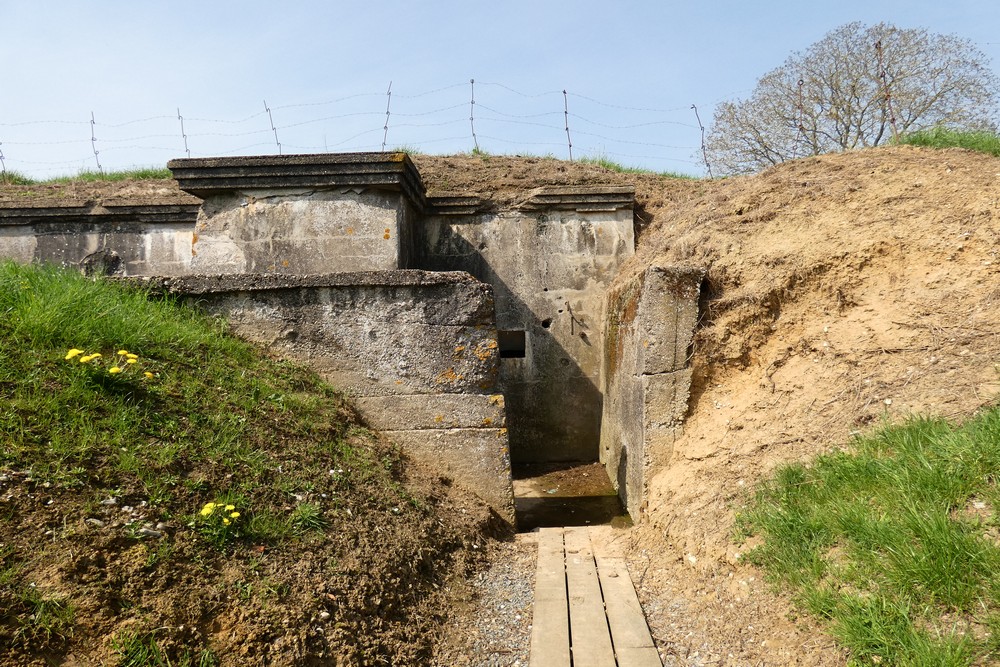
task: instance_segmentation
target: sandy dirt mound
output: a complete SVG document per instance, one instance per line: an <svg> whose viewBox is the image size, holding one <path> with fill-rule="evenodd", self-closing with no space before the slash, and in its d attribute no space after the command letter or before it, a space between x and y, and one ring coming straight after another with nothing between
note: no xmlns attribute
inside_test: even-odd
<svg viewBox="0 0 1000 667"><path fill-rule="evenodd" d="M175 205L200 204L201 200L180 190L176 181L168 179L143 179L116 181L75 181L71 182L33 185L0 185L0 208L23 207L87 207L98 206Z"/></svg>
<svg viewBox="0 0 1000 667"><path fill-rule="evenodd" d="M731 664L838 664L843 658L826 642L813 640L811 626L792 623L787 603L766 594L752 568L742 565L732 533L734 514L752 485L779 464L848 445L853 435L911 415L942 415L959 420L994 400L1000 392L1000 275L1000 159L963 151L895 148L825 156L782 165L759 175L718 182L706 196L683 203L654 222L629 269L636 270L651 264L707 266L693 360L695 376L687 423L675 444L670 465L652 478L646 538L634 540L635 563L648 575L643 580L652 617L681 664L700 664L691 652ZM656 543L665 540L670 549L657 553Z"/></svg>

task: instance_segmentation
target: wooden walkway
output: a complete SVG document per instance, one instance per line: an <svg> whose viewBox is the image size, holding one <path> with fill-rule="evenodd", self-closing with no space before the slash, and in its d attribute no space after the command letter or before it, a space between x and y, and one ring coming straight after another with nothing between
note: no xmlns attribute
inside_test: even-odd
<svg viewBox="0 0 1000 667"><path fill-rule="evenodd" d="M534 602L533 623L529 667L662 667L632 583L623 559L594 553L588 528L540 528Z"/></svg>

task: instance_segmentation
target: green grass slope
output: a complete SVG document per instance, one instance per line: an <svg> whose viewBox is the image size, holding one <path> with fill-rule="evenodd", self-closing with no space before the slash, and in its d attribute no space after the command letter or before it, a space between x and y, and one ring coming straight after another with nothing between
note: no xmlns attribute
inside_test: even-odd
<svg viewBox="0 0 1000 667"><path fill-rule="evenodd" d="M849 650L854 665L923 665L958 666L996 664L1000 659L1000 409L995 408L958 427L941 420L915 419L858 439L852 451L822 456L809 465L784 466L760 491L741 518L743 530L760 540L747 556L795 594L798 605L827 622L833 635Z"/></svg>
<svg viewBox="0 0 1000 667"><path fill-rule="evenodd" d="M113 665L311 664L339 658L350 663L420 664L428 654L443 582L465 563L464 547L479 540L488 516L485 509L405 463L393 447L357 424L346 401L307 370L269 357L225 333L225 324L161 298L54 269L0 263L0 645L11 649L7 664L45 664L69 659Z"/></svg>

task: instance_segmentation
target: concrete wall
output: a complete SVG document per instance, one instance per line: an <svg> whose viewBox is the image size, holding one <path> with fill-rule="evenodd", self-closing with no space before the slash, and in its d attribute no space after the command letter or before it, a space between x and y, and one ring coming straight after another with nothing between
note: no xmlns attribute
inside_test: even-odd
<svg viewBox="0 0 1000 667"><path fill-rule="evenodd" d="M503 396L495 393L498 357L493 318L493 296L490 287L463 273L428 273L419 270L303 276L195 276L147 282L171 292L190 296L203 309L226 317L235 333L313 367L326 379L352 396L364 420L397 441L407 453L438 466L441 473L477 493L511 524L515 522Z"/></svg>
<svg viewBox="0 0 1000 667"><path fill-rule="evenodd" d="M338 272L388 270L409 267L412 244L408 229L412 224L412 210L400 193L355 187L323 190L300 190L285 188L279 190L247 189L208 195L198 215L192 261L192 273L278 273L300 275Z"/></svg>
<svg viewBox="0 0 1000 667"><path fill-rule="evenodd" d="M635 517L640 516L645 506L646 484L653 470L666 465L672 454L673 444L686 415L691 381L688 353L698 316L698 297L704 270L653 267L614 287L608 295L608 312L605 326L604 399L600 458L629 513Z"/></svg>
<svg viewBox="0 0 1000 667"><path fill-rule="evenodd" d="M116 211L88 211L52 209L0 209L0 256L22 262L49 263L79 268L89 273L120 275L183 275L190 271L193 226L198 206L163 207L167 212L151 207L123 207Z"/></svg>
<svg viewBox="0 0 1000 667"><path fill-rule="evenodd" d="M598 459L602 412L601 377L605 291L621 263L634 253L631 188L559 188L540 191L517 210L475 214L467 210L476 203L465 197L452 202L430 200L439 211L425 220L421 228L422 267L434 270L464 270L495 287L497 328L502 331L525 331L525 349L523 358L501 358L499 386L506 398L512 457L515 462L594 461Z"/></svg>

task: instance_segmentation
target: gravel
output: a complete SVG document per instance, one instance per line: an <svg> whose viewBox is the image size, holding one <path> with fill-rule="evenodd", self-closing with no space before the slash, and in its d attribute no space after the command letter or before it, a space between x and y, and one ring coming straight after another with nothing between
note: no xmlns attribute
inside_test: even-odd
<svg viewBox="0 0 1000 667"><path fill-rule="evenodd" d="M533 597L533 588L537 551L537 533L517 534L515 541L492 543L489 548L489 565L469 581L465 604L457 607L451 620L444 629L433 664L439 667L453 666L496 667L524 667L528 665Z"/></svg>

